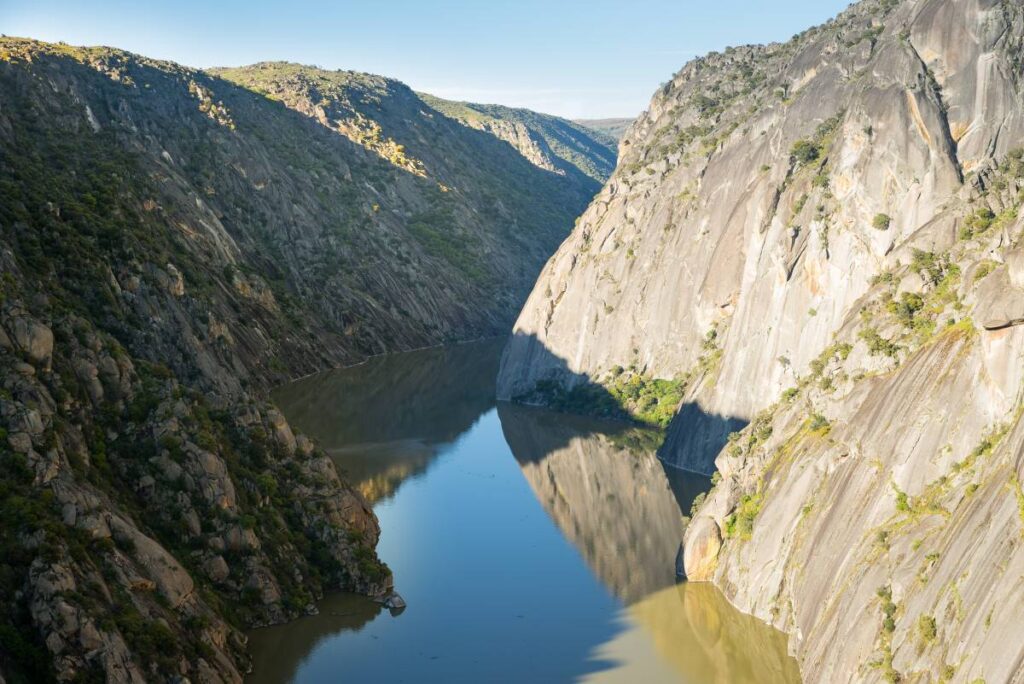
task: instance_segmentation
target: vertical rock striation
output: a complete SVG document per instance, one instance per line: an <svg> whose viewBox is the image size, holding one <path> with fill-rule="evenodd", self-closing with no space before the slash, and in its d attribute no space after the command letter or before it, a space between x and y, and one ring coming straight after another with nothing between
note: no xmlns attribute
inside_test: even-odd
<svg viewBox="0 0 1024 684"><path fill-rule="evenodd" d="M1019 578L1024 561L1023 464L1024 277L1021 273L1024 187L1024 94L1021 83L1024 12L1019 3L996 0L867 0L783 45L735 48L694 61L658 92L626 136L617 170L543 273L516 325L499 377L500 396L531 398L610 382L626 369L641 383L660 378L685 382L685 396L661 451L664 459L720 477L688 528L683 561L692 580L713 580L738 607L786 630L806 681L1020 681L1024 652L1015 634L1024 600ZM739 431L727 422L701 423L710 414L747 424Z"/></svg>

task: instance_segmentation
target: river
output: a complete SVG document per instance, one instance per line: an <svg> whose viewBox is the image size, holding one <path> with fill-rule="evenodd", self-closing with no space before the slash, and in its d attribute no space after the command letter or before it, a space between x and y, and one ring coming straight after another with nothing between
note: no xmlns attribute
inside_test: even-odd
<svg viewBox="0 0 1024 684"><path fill-rule="evenodd" d="M319 374L279 389L274 396L295 429L315 438L374 507L382 529L378 552L395 574L395 585L409 606L395 615L364 597L334 594L318 604L319 614L250 633L254 665L250 684L297 682L592 682L798 683L797 663L787 655L785 635L733 609L714 586L676 582L676 558L691 501L708 486L707 479L666 467L654 456L657 434L633 427L494 402L494 382L503 341L495 340L375 358L360 366Z"/></svg>

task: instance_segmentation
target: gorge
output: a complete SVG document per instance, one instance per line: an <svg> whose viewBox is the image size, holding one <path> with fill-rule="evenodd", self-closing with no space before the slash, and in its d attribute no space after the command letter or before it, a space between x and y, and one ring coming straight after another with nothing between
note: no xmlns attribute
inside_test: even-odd
<svg viewBox="0 0 1024 684"><path fill-rule="evenodd" d="M440 98L388 77L277 61L201 70L112 48L0 37L0 554L0 683L47 682L589 681L1010 683L1024 680L1024 549L1024 7L1019 0L864 0L785 42L730 47L691 60L659 88L638 118L568 119L516 107Z"/></svg>

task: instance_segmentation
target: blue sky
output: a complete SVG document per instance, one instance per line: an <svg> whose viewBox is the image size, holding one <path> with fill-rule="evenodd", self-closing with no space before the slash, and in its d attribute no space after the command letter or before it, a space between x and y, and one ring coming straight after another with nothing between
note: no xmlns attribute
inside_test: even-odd
<svg viewBox="0 0 1024 684"><path fill-rule="evenodd" d="M288 60L326 67L362 70L398 78L415 88L448 98L521 106L570 117L632 116L645 109L654 90L692 57L731 45L783 40L840 12L850 0L555 0L479 1L457 0L293 1L182 0L170 2L143 0L0 0L0 33L87 45L104 44L197 67L241 65L264 60Z"/></svg>

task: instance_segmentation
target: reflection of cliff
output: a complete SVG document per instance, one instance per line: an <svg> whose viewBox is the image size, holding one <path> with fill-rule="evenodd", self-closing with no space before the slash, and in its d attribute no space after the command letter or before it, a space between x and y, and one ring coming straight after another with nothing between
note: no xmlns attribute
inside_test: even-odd
<svg viewBox="0 0 1024 684"><path fill-rule="evenodd" d="M246 684L273 684L296 681L300 667L321 641L343 631L357 631L374 619L382 609L379 604L365 597L349 594L335 594L327 597L318 604L319 613L282 625L259 629L249 633L249 649L253 657L253 673L246 678Z"/></svg>
<svg viewBox="0 0 1024 684"><path fill-rule="evenodd" d="M372 502L390 496L405 479L425 471L436 454L438 445L452 442L494 404L495 378L504 339L496 339L373 358L361 365L315 375L280 388L273 395L294 427L317 440L331 455L350 481Z"/></svg>
<svg viewBox="0 0 1024 684"><path fill-rule="evenodd" d="M799 670L796 661L788 655L786 635L751 616L741 613L729 604L717 587L706 583L684 583L658 592L626 609L626 616L635 629L621 634L600 649L596 656L618 663L618 667L591 676L586 681L641 681L642 673L649 670L651 653L644 648L649 641L633 637L637 629L648 635L661 662L680 675L683 681L700 684L787 684L800 682Z"/></svg>
<svg viewBox="0 0 1024 684"><path fill-rule="evenodd" d="M675 582L675 560L683 532L682 512L675 493L697 492L700 487L678 482L671 483L653 450L631 446L644 443L635 429L573 416L503 404L498 407L504 435L536 497L567 538L575 545L595 574L623 601L631 603ZM685 476L673 472L675 481Z"/></svg>

